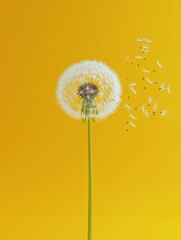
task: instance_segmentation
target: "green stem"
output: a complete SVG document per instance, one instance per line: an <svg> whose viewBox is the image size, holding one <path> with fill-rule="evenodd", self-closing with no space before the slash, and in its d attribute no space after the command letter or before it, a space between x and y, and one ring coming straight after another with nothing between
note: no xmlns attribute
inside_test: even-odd
<svg viewBox="0 0 181 240"><path fill-rule="evenodd" d="M89 170L88 169L89 190L88 195L89 193L88 200L88 240L92 240L93 238L93 181L92 164L92 134L91 123L91 119L92 118L88 117L88 156L89 162L88 166Z"/></svg>

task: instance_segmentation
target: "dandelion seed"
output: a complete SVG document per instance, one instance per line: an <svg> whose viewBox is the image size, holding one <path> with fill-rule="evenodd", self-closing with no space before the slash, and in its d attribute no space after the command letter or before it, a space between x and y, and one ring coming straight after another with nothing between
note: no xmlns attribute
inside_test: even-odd
<svg viewBox="0 0 181 240"><path fill-rule="evenodd" d="M132 83L128 85L130 86L128 87L136 86L138 84L134 83Z"/></svg>
<svg viewBox="0 0 181 240"><path fill-rule="evenodd" d="M151 84L153 83L150 79L146 77L146 81Z"/></svg>
<svg viewBox="0 0 181 240"><path fill-rule="evenodd" d="M157 110L157 103L155 103L153 108L156 113Z"/></svg>
<svg viewBox="0 0 181 240"><path fill-rule="evenodd" d="M145 109L145 114L148 119L149 115L147 111Z"/></svg>
<svg viewBox="0 0 181 240"><path fill-rule="evenodd" d="M143 45L141 48L141 51L145 53L145 52L149 52L150 51L150 47L148 46Z"/></svg>
<svg viewBox="0 0 181 240"><path fill-rule="evenodd" d="M153 98L151 97L149 97L148 100L149 103L152 103L153 102Z"/></svg>
<svg viewBox="0 0 181 240"><path fill-rule="evenodd" d="M130 122L129 123L130 125L136 128L136 125L134 123Z"/></svg>
<svg viewBox="0 0 181 240"><path fill-rule="evenodd" d="M125 62L129 61L127 60L130 59L130 56L128 56L125 58Z"/></svg>
<svg viewBox="0 0 181 240"><path fill-rule="evenodd" d="M167 110L165 108L164 111L163 109L161 113L160 111L161 115L161 116L165 117L167 113Z"/></svg>
<svg viewBox="0 0 181 240"><path fill-rule="evenodd" d="M131 88L129 89L135 94L137 94L137 91L135 89Z"/></svg>
<svg viewBox="0 0 181 240"><path fill-rule="evenodd" d="M167 90L170 95L170 85L168 85Z"/></svg>
<svg viewBox="0 0 181 240"><path fill-rule="evenodd" d="M145 42L143 41L150 43L153 41L147 38L136 38L136 41L139 42Z"/></svg>
<svg viewBox="0 0 181 240"><path fill-rule="evenodd" d="M137 43L138 42L141 42L145 40L141 38L136 38Z"/></svg>
<svg viewBox="0 0 181 240"><path fill-rule="evenodd" d="M150 73L152 71L144 68L141 70L146 73Z"/></svg>
<svg viewBox="0 0 181 240"><path fill-rule="evenodd" d="M126 102L125 106L130 112L131 108Z"/></svg>
<svg viewBox="0 0 181 240"><path fill-rule="evenodd" d="M134 115L130 114L129 115L132 119L136 119L136 117Z"/></svg>
<svg viewBox="0 0 181 240"><path fill-rule="evenodd" d="M161 83L163 84L160 84L159 90L163 90L164 88L165 83Z"/></svg>
<svg viewBox="0 0 181 240"><path fill-rule="evenodd" d="M143 106L141 108L143 113L145 113L146 109L145 111L145 105L141 105Z"/></svg>
<svg viewBox="0 0 181 240"><path fill-rule="evenodd" d="M156 63L160 68L164 68L163 67L159 61L156 61Z"/></svg>
<svg viewBox="0 0 181 240"><path fill-rule="evenodd" d="M145 38L144 40L147 42L151 43L153 41L151 39Z"/></svg>
<svg viewBox="0 0 181 240"><path fill-rule="evenodd" d="M144 59L144 57L142 56L137 56L134 58L139 59Z"/></svg>

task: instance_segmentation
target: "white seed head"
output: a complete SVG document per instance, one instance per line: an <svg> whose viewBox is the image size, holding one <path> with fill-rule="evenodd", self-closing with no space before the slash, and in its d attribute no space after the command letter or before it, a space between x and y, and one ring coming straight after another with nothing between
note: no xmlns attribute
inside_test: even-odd
<svg viewBox="0 0 181 240"><path fill-rule="evenodd" d="M89 83L95 85L98 89L98 93L95 97L94 100L98 113L98 118L101 119L106 117L114 112L118 106L121 100L120 99L121 91L121 86L118 75L106 65L100 62L89 60L72 65L59 77L58 84L56 93L58 102L64 111L72 117L79 119L82 118L81 114L81 110L82 104L80 104L81 99L80 98L80 94L77 94L79 87L83 84ZM89 117L95 117L93 111Z"/></svg>

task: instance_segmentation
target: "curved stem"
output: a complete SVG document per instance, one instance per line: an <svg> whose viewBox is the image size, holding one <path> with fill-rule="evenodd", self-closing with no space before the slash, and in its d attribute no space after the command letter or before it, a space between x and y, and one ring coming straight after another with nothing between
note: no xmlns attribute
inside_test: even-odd
<svg viewBox="0 0 181 240"><path fill-rule="evenodd" d="M92 240L93 238L93 180L92 163L92 134L91 123L91 119L92 118L88 117L88 158L89 162L88 167L88 182L89 186L88 197L88 240Z"/></svg>

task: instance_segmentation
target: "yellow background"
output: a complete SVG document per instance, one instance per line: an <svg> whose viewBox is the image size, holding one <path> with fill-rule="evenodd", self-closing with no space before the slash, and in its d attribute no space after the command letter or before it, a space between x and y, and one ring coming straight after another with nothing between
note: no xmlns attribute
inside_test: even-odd
<svg viewBox="0 0 181 240"><path fill-rule="evenodd" d="M172 89L172 95L163 95L162 103L169 110L166 118L139 119L137 129L130 129L129 134L125 134L124 123L127 114L119 108L116 113L103 121L94 123L93 127L94 173L94 240L107 239L142 240L181 239L181 152L180 147L181 119L180 108L181 68L180 64L181 42L181 2L177 0L136 0L93 0L89 1L81 0L54 0L48 1L38 0L0 0L0 27L1 31L0 44L0 79L1 83L0 104L1 117L0 132L1 137L0 166L0 239L5 240L59 240L82 240L87 239L87 126L67 116L56 103L55 92L58 76L70 65L83 59L96 59L106 63L119 74L123 87L123 100L127 93L125 79L128 73L124 61L126 55L135 53L135 37L148 37L154 40L152 47L154 53L153 60L158 57L164 66L160 77L162 81L171 83ZM140 101L144 101L144 97L140 95Z"/></svg>

